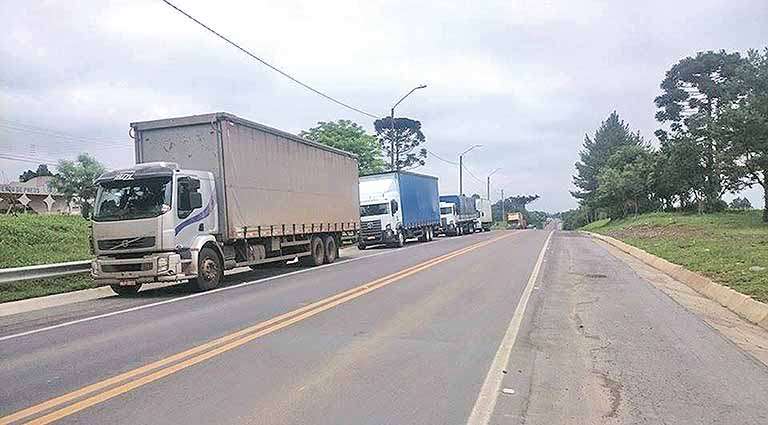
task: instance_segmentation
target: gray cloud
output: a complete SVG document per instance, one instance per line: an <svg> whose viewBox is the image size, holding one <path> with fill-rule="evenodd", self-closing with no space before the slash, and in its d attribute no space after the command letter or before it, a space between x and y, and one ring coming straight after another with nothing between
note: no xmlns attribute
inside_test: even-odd
<svg viewBox="0 0 768 425"><path fill-rule="evenodd" d="M763 46L768 38L768 3L761 0L732 1L726 0L619 2L490 1L486 2L256 2L180 0L178 4L298 77L349 102L377 114L385 114L390 103L412 86L426 81L430 86L406 101L397 111L422 121L431 150L455 162L457 153L470 144L482 143L484 147L467 155L467 167L482 180L465 177L466 192L485 192L484 177L492 168L503 167L494 177L494 187L511 193L538 192L543 198L533 206L554 211L576 206L569 193L574 162L583 141L613 109L650 141L655 128L653 99L665 71L680 58L707 49L743 50ZM0 41L0 118L31 124L89 138L81 142L27 134L0 127L0 151L57 159L88 150L113 168L133 161L127 131L129 121L223 110L296 133L321 120L352 119L372 130L371 120L332 104L292 84L204 32L156 0L92 2L45 1L41 3L14 1L0 3L5 35ZM455 192L459 182L456 167L432 158L422 171L439 175L442 190ZM31 165L0 159L0 179L12 179ZM753 204L763 203L752 193ZM106 143L90 143L95 138Z"/></svg>

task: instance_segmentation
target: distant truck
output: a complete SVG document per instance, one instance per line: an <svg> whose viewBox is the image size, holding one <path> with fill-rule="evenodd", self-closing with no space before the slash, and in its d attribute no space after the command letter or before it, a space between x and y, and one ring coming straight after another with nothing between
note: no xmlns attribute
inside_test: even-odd
<svg viewBox="0 0 768 425"><path fill-rule="evenodd" d="M521 212L508 212L507 215L507 227L513 229L525 229L527 226L527 222L524 216Z"/></svg>
<svg viewBox="0 0 768 425"><path fill-rule="evenodd" d="M477 219L476 218L475 229L477 231L490 231L493 223L492 214L492 208L491 201L487 199L477 198L475 200L475 206L477 211L479 215Z"/></svg>
<svg viewBox="0 0 768 425"><path fill-rule="evenodd" d="M382 173L360 177L359 183L360 203L360 217L361 221L358 248L365 249L369 246L383 244L390 246L402 247L407 239L417 238L421 241L431 241L440 223L438 178L410 172L401 171Z"/></svg>
<svg viewBox="0 0 768 425"><path fill-rule="evenodd" d="M452 236L461 235L474 232L475 224L479 214L475 206L475 199L473 198L461 195L442 195L440 198L440 233Z"/></svg>
<svg viewBox="0 0 768 425"><path fill-rule="evenodd" d="M197 291L219 287L225 270L245 266L255 267L264 263L283 262L297 258L305 265L318 265L336 261L342 232L357 232L359 228L359 209L357 160L354 155L225 113L210 114L132 123L137 164L130 168L108 172L96 179L98 189L92 221L92 242L95 255L91 273L96 283L110 286L119 295L134 294L144 283L188 280Z"/></svg>

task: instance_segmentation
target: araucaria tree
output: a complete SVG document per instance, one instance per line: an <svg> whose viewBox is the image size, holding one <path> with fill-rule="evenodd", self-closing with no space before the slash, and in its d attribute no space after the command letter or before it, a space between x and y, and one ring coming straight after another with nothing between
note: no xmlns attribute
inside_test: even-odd
<svg viewBox="0 0 768 425"><path fill-rule="evenodd" d="M654 100L659 110L655 116L658 121L669 126L669 130L660 129L656 133L664 148L671 151L682 150L688 155L680 166L693 175L680 182L685 185L672 190L683 197L680 202L683 206L688 202L687 195L692 198L700 212L721 209L726 205L720 199L725 192L740 190L744 185L742 167L737 166L737 155L723 120L724 113L735 107L740 96L736 90L730 89L737 78L742 59L739 53L714 52L710 51L682 59L669 70L661 84L663 93Z"/></svg>
<svg viewBox="0 0 768 425"><path fill-rule="evenodd" d="M427 141L421 130L421 122L407 118L393 118L387 117L385 118L377 119L374 124L381 150L383 151L388 170L398 170L412 168L424 165L427 156L427 152L425 148L418 147Z"/></svg>

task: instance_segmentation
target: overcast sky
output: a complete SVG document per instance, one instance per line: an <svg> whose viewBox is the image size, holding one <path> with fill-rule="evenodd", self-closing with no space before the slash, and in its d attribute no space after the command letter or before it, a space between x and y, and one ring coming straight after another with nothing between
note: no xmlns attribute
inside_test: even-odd
<svg viewBox="0 0 768 425"><path fill-rule="evenodd" d="M706 49L743 50L768 46L768 0L624 1L369 1L296 1L176 0L176 4L296 77L370 113L386 115L392 103L416 84L429 84L399 106L397 113L422 121L428 149L454 162L458 153L474 143L484 145L465 156L465 165L482 183L465 174L465 193L485 192L485 175L496 167L503 168L492 178L494 200L502 187L506 193L539 193L542 198L530 207L555 212L577 206L568 191L585 133L591 134L613 110L650 141L657 126L653 102L665 71L680 59ZM127 135L129 122L224 110L295 134L324 120L351 119L372 130L372 119L335 105L285 79L212 36L158 0L103 1L44 1L0 0L3 34L0 42L0 152L53 161L88 151L112 168L133 164L132 140ZM458 168L432 157L420 171L438 176L442 194L458 191ZM0 159L0 183L12 180L34 164ZM758 192L748 194L756 207L763 205ZM75 135L78 139L52 136L51 131ZM34 134L20 129L39 126Z"/></svg>

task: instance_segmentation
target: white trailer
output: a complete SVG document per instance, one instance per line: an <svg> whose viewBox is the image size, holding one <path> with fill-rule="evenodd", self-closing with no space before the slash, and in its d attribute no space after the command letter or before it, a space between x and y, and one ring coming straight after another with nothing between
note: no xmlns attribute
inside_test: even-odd
<svg viewBox="0 0 768 425"><path fill-rule="evenodd" d="M359 231L359 209L357 160L354 155L225 113L212 114L132 123L137 166L106 173L97 180L99 187L92 223L94 260L91 274L96 282L110 285L119 294L134 294L144 282L189 280L199 290L211 289L219 285L225 269L300 258L303 264L314 265L333 262L337 257L342 233Z"/></svg>

